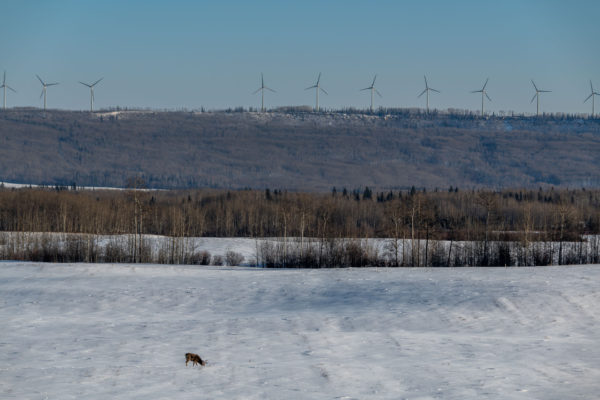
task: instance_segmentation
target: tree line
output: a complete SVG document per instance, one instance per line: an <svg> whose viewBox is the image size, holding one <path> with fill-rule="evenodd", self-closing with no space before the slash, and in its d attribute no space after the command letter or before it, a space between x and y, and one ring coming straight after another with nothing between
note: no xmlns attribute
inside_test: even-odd
<svg viewBox="0 0 600 400"><path fill-rule="evenodd" d="M180 255L164 259L185 261L183 239L194 237L223 237L278 238L275 242L264 241L257 245L256 263L271 266L323 266L334 263L344 266L382 264L394 266L407 265L456 265L461 263L477 265L511 265L517 263L545 264L575 262L598 262L598 248L588 246L589 238L600 233L600 190L593 189L483 190L461 190L452 187L442 190L375 191L369 188L351 190L334 188L328 193L290 192L276 189L227 191L223 190L142 191L143 182L133 181L131 190L116 191L100 190L67 190L63 188L0 189L0 231L81 234L88 238L100 235L129 235L120 260L132 262L149 261L144 235L160 235L173 238L171 251ZM368 238L384 238L388 241L385 261L369 260ZM546 243L544 254L526 253L518 262L510 243L518 243L520 248L529 249L533 244ZM476 253L456 259L463 242L477 244ZM355 260L344 259L354 253ZM579 257L571 255L578 248Z"/></svg>
<svg viewBox="0 0 600 400"><path fill-rule="evenodd" d="M201 190L165 191L139 190L144 184L139 182L136 190L68 190L62 187L48 188L0 189L0 231L84 233L109 235L114 234L135 233L190 237L314 237L379 238L394 236L454 240L515 240L524 236L552 240L578 240L584 235L600 233L600 190L591 189L487 190L461 190L457 188L429 191L413 188L406 191L375 191L367 187L362 189L333 188L330 193L290 192L276 189L227 191L223 190Z"/></svg>

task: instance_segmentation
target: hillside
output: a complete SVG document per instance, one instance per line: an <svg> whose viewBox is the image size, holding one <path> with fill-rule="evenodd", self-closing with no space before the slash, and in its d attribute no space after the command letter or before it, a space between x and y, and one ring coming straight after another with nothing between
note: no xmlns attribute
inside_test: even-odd
<svg viewBox="0 0 600 400"><path fill-rule="evenodd" d="M23 109L0 112L0 181L39 184L125 186L131 177L140 176L152 187L284 188L294 190L329 190L332 186L352 188L367 186L384 189L416 187L534 187L541 186L600 187L600 119L584 119L566 116L528 117L491 117L484 119L468 114L440 114L428 115L412 110L393 110L385 115L372 115L355 112L318 114L297 111L281 111L262 114L249 112L174 112L120 111L96 113Z"/></svg>

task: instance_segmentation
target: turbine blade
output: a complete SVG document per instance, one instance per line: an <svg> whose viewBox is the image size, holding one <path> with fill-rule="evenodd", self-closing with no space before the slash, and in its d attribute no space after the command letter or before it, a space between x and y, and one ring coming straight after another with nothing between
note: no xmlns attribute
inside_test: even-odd
<svg viewBox="0 0 600 400"><path fill-rule="evenodd" d="M5 87L16 93L17 91L9 86L7 85L5 85Z"/></svg>
<svg viewBox="0 0 600 400"><path fill-rule="evenodd" d="M591 79L590 82L591 91L593 94L594 91Z"/></svg>
<svg viewBox="0 0 600 400"><path fill-rule="evenodd" d="M442 93L441 92L435 89L431 88L428 89L430 90L438 93Z"/></svg>
<svg viewBox="0 0 600 400"><path fill-rule="evenodd" d="M531 100L530 103L532 103L538 95L538 92L536 92L536 93Z"/></svg>
<svg viewBox="0 0 600 400"><path fill-rule="evenodd" d="M44 93L44 92L43 88L42 91L40 95L40 99L41 99Z"/></svg>
<svg viewBox="0 0 600 400"><path fill-rule="evenodd" d="M375 83L377 76L377 74L375 74L371 87L373 87Z"/></svg>
<svg viewBox="0 0 600 400"><path fill-rule="evenodd" d="M104 77L101 78L92 84L91 86L95 86L97 84L104 79L102 78Z"/></svg>
<svg viewBox="0 0 600 400"><path fill-rule="evenodd" d="M360 89L360 91L368 90L371 90L373 88L371 87L366 87L368 88Z"/></svg>
<svg viewBox="0 0 600 400"><path fill-rule="evenodd" d="M491 99L485 91L484 93L485 95L490 102L493 101Z"/></svg>
<svg viewBox="0 0 600 400"><path fill-rule="evenodd" d="M320 89L321 91L327 95L328 95L328 93L325 89L321 88Z"/></svg>
<svg viewBox="0 0 600 400"><path fill-rule="evenodd" d="M37 79L38 78L42 85L46 85L45 84L41 78L40 79L39 75L36 74Z"/></svg>
<svg viewBox="0 0 600 400"><path fill-rule="evenodd" d="M6 71L4 71L3 80L3 86L5 85L6 77Z"/></svg>
<svg viewBox="0 0 600 400"><path fill-rule="evenodd" d="M538 89L533 80L531 78L531 83L532 83L537 93Z"/></svg>
<svg viewBox="0 0 600 400"><path fill-rule="evenodd" d="M482 91L485 90L486 87L489 80L489 78L487 78L485 84L483 86Z"/></svg>
<svg viewBox="0 0 600 400"><path fill-rule="evenodd" d="M423 90L418 96L419 99L423 94L424 94L426 93L428 89L427 88Z"/></svg>
<svg viewBox="0 0 600 400"><path fill-rule="evenodd" d="M469 92L471 93L480 93L484 91L482 90L476 90L474 91Z"/></svg>
<svg viewBox="0 0 600 400"><path fill-rule="evenodd" d="M90 87L92 86L88 84L83 82L79 81L79 83L88 87Z"/></svg>
<svg viewBox="0 0 600 400"><path fill-rule="evenodd" d="M270 88L265 86L264 89L268 90L274 93L276 93L276 91Z"/></svg>
<svg viewBox="0 0 600 400"><path fill-rule="evenodd" d="M305 90L308 90L313 88L317 88L317 85L315 85L305 88Z"/></svg>
<svg viewBox="0 0 600 400"><path fill-rule="evenodd" d="M47 86L52 86L60 84L57 82L55 83L51 83L45 85Z"/></svg>
<svg viewBox="0 0 600 400"><path fill-rule="evenodd" d="M261 87L264 87L264 77L262 71L261 74Z"/></svg>
<svg viewBox="0 0 600 400"><path fill-rule="evenodd" d="M590 94L584 101L584 103L588 101L594 94L594 93Z"/></svg>
<svg viewBox="0 0 600 400"><path fill-rule="evenodd" d="M259 87L256 91L252 92L253 95L257 93L262 90L263 90L262 86L260 89Z"/></svg>
<svg viewBox="0 0 600 400"><path fill-rule="evenodd" d="M374 90L380 98L381 96L382 98L382 96L378 90L376 89L374 89Z"/></svg>
<svg viewBox="0 0 600 400"><path fill-rule="evenodd" d="M548 90L539 90L539 92L545 93L550 92L552 91Z"/></svg>
<svg viewBox="0 0 600 400"><path fill-rule="evenodd" d="M424 77L426 89L428 88L428 84L425 74Z"/></svg>
<svg viewBox="0 0 600 400"><path fill-rule="evenodd" d="M318 76L318 77L316 85L319 85L321 75L321 71Z"/></svg>

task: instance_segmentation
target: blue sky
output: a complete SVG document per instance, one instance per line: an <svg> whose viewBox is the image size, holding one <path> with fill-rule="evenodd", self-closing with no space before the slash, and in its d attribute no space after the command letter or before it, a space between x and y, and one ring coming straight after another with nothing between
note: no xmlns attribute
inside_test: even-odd
<svg viewBox="0 0 600 400"><path fill-rule="evenodd" d="M41 86L34 74L59 85L48 89L48 107L81 110L89 107L89 90L77 81L92 82L104 76L95 93L96 107L123 106L159 108L214 108L260 106L260 96L251 94L259 86L260 72L265 73L265 83L278 92L266 94L266 106L314 104L314 91L305 91L322 71L322 84L330 96L321 96L321 107L368 107L370 94L358 90L369 85L374 74L378 74L377 86L383 97L375 102L386 107L424 107L426 100L416 98L423 88L423 74L427 74L431 86L443 92L430 98L431 107L478 110L481 98L468 92L479 89L488 76L489 110L535 113L531 77L543 89L553 90L542 97L542 111L589 112L591 104L582 102L588 96L590 78L600 90L600 1L511 0L501 1L211 1L49 1L4 0L0 9L0 70L7 70L7 83L19 92L8 94L8 106L41 106Z"/></svg>

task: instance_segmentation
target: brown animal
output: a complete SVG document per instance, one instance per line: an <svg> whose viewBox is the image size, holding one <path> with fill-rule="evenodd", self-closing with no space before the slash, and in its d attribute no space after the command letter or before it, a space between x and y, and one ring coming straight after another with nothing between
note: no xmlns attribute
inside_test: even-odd
<svg viewBox="0 0 600 400"><path fill-rule="evenodd" d="M206 362L200 358L201 357L196 354L192 353L187 353L185 354L186 358L186 367L189 361L193 362L193 366L197 364L204 366L206 365Z"/></svg>

